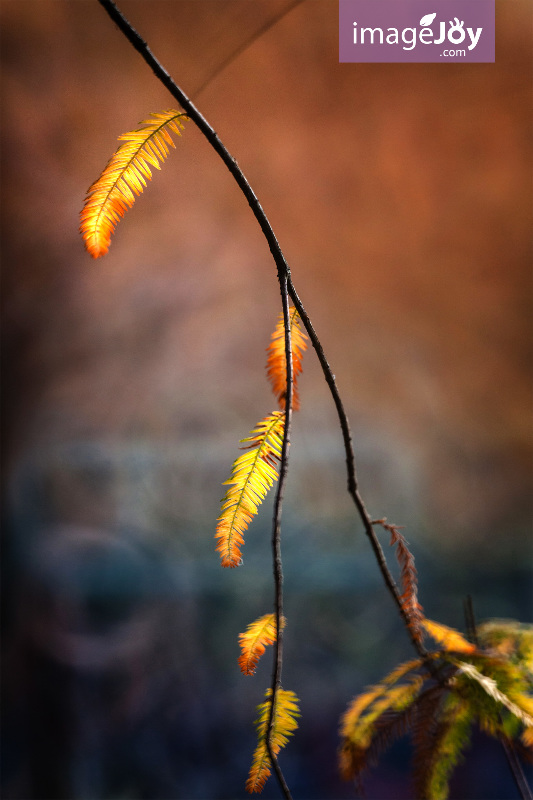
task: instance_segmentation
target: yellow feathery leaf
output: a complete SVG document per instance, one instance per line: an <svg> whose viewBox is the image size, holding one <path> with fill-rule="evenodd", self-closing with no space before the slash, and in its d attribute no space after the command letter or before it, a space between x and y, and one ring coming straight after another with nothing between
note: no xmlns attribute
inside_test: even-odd
<svg viewBox="0 0 533 800"><path fill-rule="evenodd" d="M372 760L371 751L384 748L378 738L384 734L384 727L394 719L397 724L400 719L400 714L407 711L417 700L424 681L422 675L411 676L409 683L396 685L379 684L352 701L342 718L340 732L342 740L339 756L339 767L342 777L347 780L355 779ZM400 734L405 724L405 719L399 727ZM390 726L387 734L391 736Z"/></svg>
<svg viewBox="0 0 533 800"><path fill-rule="evenodd" d="M151 118L140 123L143 127L121 135L118 141L123 141L108 163L98 180L89 188L83 209L80 216L81 222L80 229L88 252L95 258L106 254L110 245L111 236L120 218L124 215L126 208L133 206L136 195L140 195L152 176L150 166L160 170L159 162L163 163L169 152L169 146L175 147L169 130L180 136L183 128L183 120L189 119L184 113L174 110L152 114Z"/></svg>
<svg viewBox="0 0 533 800"><path fill-rule="evenodd" d="M355 697L349 705L341 720L341 735L345 736L349 736L351 731L365 710L379 697L388 691L388 687L394 684L409 673L421 667L423 663L421 659L415 659L400 664L378 684L367 688L367 691Z"/></svg>
<svg viewBox="0 0 533 800"><path fill-rule="evenodd" d="M458 631L423 617L421 624L429 635L438 642L443 645L446 650L453 652L472 653L476 651L476 647L465 639Z"/></svg>
<svg viewBox="0 0 533 800"><path fill-rule="evenodd" d="M417 695L424 681L424 677L416 675L411 677L410 682L406 684L394 685L388 687L382 684L356 698L350 705L342 718L341 727L341 735L355 743L360 747L367 748L374 733L375 723L382 715L391 710L398 711L410 704Z"/></svg>
<svg viewBox="0 0 533 800"><path fill-rule="evenodd" d="M347 709L341 719L341 727L340 732L343 737L349 738L352 732L355 728L362 714L377 698L382 696L386 689L381 683L377 685L370 687L367 691L355 697L350 703Z"/></svg>
<svg viewBox="0 0 533 800"><path fill-rule="evenodd" d="M415 755L414 771L415 775L415 785L418 789L417 796L437 800L447 800L449 793L449 780L451 772L461 760L470 740L472 723L474 718L471 706L460 697L454 694L449 694L440 710L439 720L434 730L430 734L426 731L423 739L430 745L428 750L425 746L421 753Z"/></svg>
<svg viewBox="0 0 533 800"><path fill-rule="evenodd" d="M246 786L246 790L250 793L260 793L270 774L271 763L267 746L267 738L272 700L272 690L268 689L266 693L267 700L258 706L259 717L256 722L259 741L253 756L252 764ZM298 705L298 699L292 691L279 688L276 693L272 729L270 739L272 753L275 757L299 725L295 719L300 715Z"/></svg>
<svg viewBox="0 0 533 800"><path fill-rule="evenodd" d="M272 336L272 340L267 350L268 355L267 362L267 375L272 387L274 394L278 400L281 409L285 410L285 398L287 389L286 378L285 331L283 314L282 312ZM291 334L291 343L293 370L293 409L298 411L300 404L297 383L297 379L302 370L302 364L303 354L307 347L307 337L301 326L301 320L296 308L292 307L289 310L289 323Z"/></svg>
<svg viewBox="0 0 533 800"><path fill-rule="evenodd" d="M239 635L239 642L242 653L238 660L242 672L247 675L254 674L259 659L265 651L265 646L274 644L277 638L276 623L276 614L270 613L257 619L248 626L245 632ZM285 618L281 618L281 628L283 629L285 625Z"/></svg>
<svg viewBox="0 0 533 800"><path fill-rule="evenodd" d="M241 562L241 547L244 543L243 535L260 504L278 477L277 464L281 458L285 416L283 412L275 411L260 422L247 438L241 440L247 450L234 462L231 478L225 482L229 487L222 501L222 512L218 519L216 538L217 542L216 549L220 554L223 567L237 567Z"/></svg>
<svg viewBox="0 0 533 800"><path fill-rule="evenodd" d="M474 681L483 688L486 694L509 710L516 717L528 728L533 727L533 717L503 692L500 689L496 680L479 672L473 664L458 661L459 672L465 675ZM519 699L524 705L529 706L528 700L531 700L526 696L517 695L516 699Z"/></svg>
<svg viewBox="0 0 533 800"><path fill-rule="evenodd" d="M420 668L424 664L423 660L419 658L420 659L414 659L410 661L402 663L392 670L382 681L383 684L390 685L397 682L401 678L405 676L410 672Z"/></svg>

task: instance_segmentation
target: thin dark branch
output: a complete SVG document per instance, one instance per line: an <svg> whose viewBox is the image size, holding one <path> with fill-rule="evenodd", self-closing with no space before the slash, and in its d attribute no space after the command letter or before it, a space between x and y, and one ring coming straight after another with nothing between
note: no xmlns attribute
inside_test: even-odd
<svg viewBox="0 0 533 800"><path fill-rule="evenodd" d="M359 491L353 442L349 422L336 383L335 377L326 358L323 348L309 317L289 276L288 291L298 311L313 345L322 368L323 373L336 407L344 443L348 481L347 488L354 502L373 550L384 581L396 604L414 647L422 659L426 659L427 651L412 633L407 614L402 602L399 590L389 569L383 551L374 529L373 521L366 508Z"/></svg>
<svg viewBox="0 0 533 800"><path fill-rule="evenodd" d="M271 705L266 740L268 753L275 773L283 793L287 800L291 800L291 794L271 745L274 723L274 715L276 696L280 688L283 662L283 632L282 628L283 604L283 578L281 548L281 518L283 497L288 468L293 396L293 380L292 347L289 313L289 303L286 274L279 274L285 333L286 377L285 413L285 422L279 476L274 506L272 534L272 552L275 589L276 639L274 646L274 660L273 664Z"/></svg>
<svg viewBox="0 0 533 800"><path fill-rule="evenodd" d="M229 153L213 129L186 95L176 84L168 73L151 52L148 46L117 8L113 0L98 0L110 16L155 74L201 131L226 165L245 196L251 209L263 232L278 270L278 275L286 274L288 293L298 310L316 352L336 407L344 441L348 479L348 490L353 499L376 558L385 583L397 606L408 631L407 618L403 609L398 589L388 568L384 554L373 527L371 518L367 511L358 489L353 446L349 423L336 385L335 378L327 361L322 346L291 280L290 270L273 230L256 196L236 161ZM415 648L421 657L426 657L426 652L422 645L411 637Z"/></svg>
<svg viewBox="0 0 533 800"><path fill-rule="evenodd" d="M255 194L236 161L230 154L223 144L214 130L193 103L174 81L166 70L155 57L146 43L123 15L112 0L97 0L99 2L132 45L139 53L160 81L181 106L187 115L196 125L223 161L246 198L249 205L264 234L277 267L278 274L283 273L290 276L290 270L271 226Z"/></svg>
<svg viewBox="0 0 533 800"><path fill-rule="evenodd" d="M284 313L287 390L286 399L286 415L279 480L275 503L272 539L277 635L272 683L272 701L267 740L267 747L272 764L285 797L291 800L291 795L270 743L276 694L281 684L283 637L281 618L283 610L283 580L280 543L282 499L288 466L288 455L292 406L292 360L288 305L288 295L293 300L316 352L336 407L344 443L348 481L348 491L352 497L370 542L384 580L399 610L414 647L433 673L427 652L421 643L412 635L407 614L403 606L398 588L388 568L384 554L374 529L374 524L359 493L352 437L348 420L335 380L321 344L290 277L290 270L271 226L256 196L237 163L224 146L213 129L152 53L148 46L118 9L112 0L98 0L114 22L207 139L229 169L247 200L264 234L277 267ZM501 740L514 777L523 800L533 800L513 745L503 736ZM241 46L216 70L215 75L249 45L250 41ZM475 634L475 622L470 608L467 612ZM296 0L291 7L296 6L301 0Z"/></svg>
<svg viewBox="0 0 533 800"><path fill-rule="evenodd" d="M477 627L475 618L472 599L471 595L467 595L463 603L465 620L465 624L468 640L478 647L479 643L477 631Z"/></svg>
<svg viewBox="0 0 533 800"><path fill-rule="evenodd" d="M283 793L287 800L293 800L276 757L271 748L271 738L276 695L281 683L283 651L283 635L281 621L283 610L283 579L281 555L281 520L283 495L288 466L293 387L291 338L287 286L290 270L268 220L246 178L215 132L191 101L177 85L151 52L147 44L118 9L112 0L98 0L102 6L161 81L204 135L225 163L244 194L265 236L277 267L284 315L287 390L286 396L284 433L279 478L274 509L272 541L277 636L275 645L270 718L266 741L271 762Z"/></svg>
<svg viewBox="0 0 533 800"><path fill-rule="evenodd" d="M516 785L522 800L533 800L533 794L529 786L517 754L512 741L503 735L499 737L503 748Z"/></svg>

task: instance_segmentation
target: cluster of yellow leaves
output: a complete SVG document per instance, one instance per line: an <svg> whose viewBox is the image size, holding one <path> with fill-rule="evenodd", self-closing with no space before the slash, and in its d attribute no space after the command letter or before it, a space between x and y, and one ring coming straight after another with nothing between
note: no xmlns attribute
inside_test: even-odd
<svg viewBox="0 0 533 800"><path fill-rule="evenodd" d="M260 793L270 774L271 760L267 744L269 740L272 756L275 758L297 726L296 718L299 714L296 695L292 692L278 687L275 692L274 709L271 729L269 724L272 705L272 690L268 689L266 694L267 700L258 706L259 717L256 723L258 735L258 743L254 753L246 788L249 793ZM254 673L259 659L265 651L266 646L274 644L277 639L276 615L272 613L256 619L239 637L241 652L239 663L242 673L249 675ZM285 628L286 620L282 617L280 621L280 629Z"/></svg>
<svg viewBox="0 0 533 800"><path fill-rule="evenodd" d="M264 418L242 442L245 452L234 462L231 477L226 483L229 487L223 500L215 538L223 567L234 567L241 563L241 548L244 542L243 534L264 498L278 477L277 466L281 458L285 421L285 409L287 389L284 320L281 314L268 349L267 374L281 409ZM140 123L141 127L118 137L122 142L95 183L89 188L81 216L80 230L88 251L95 259L107 253L115 227L127 208L132 207L137 196L141 194L152 176L151 167L158 169L169 153L169 147L175 147L170 131L180 136L186 114L173 110L152 114L150 118ZM272 705L271 690L267 691L267 700L259 706L258 732L259 740L246 788L250 792L260 792L270 773L270 758L267 745L268 738L273 756L277 754L297 726L298 707L295 693L278 688L275 693L271 731L269 725ZM245 674L253 674L265 647L274 643L278 636L275 614L268 614L252 623L239 638L241 648L240 667ZM299 408L297 377L301 373L303 352L307 347L298 312L290 308L290 322L293 368L293 408Z"/></svg>
<svg viewBox="0 0 533 800"><path fill-rule="evenodd" d="M246 450L233 464L231 479L225 482L229 487L222 501L222 510L217 522L216 548L220 555L222 566L234 567L242 563L241 550L244 543L243 535L262 501L278 477L278 465L281 459L285 422L285 411L287 390L284 317L281 313L267 352L267 375L281 409L264 418L243 442ZM270 773L271 765L268 743L274 758L297 726L296 718L298 714L297 699L293 692L278 687L274 694L274 707L271 730L269 726L272 706L272 691L267 691L267 700L259 706L259 717L257 724L259 740L254 755L246 788L249 793L261 792ZM277 642L278 634L275 614L271 613L257 619L238 637L241 650L239 665L243 674L252 675L266 647ZM289 311L293 375L293 408L299 409L297 378L301 372L303 353L307 346L298 311L292 306ZM281 617L280 626L284 628L285 620Z"/></svg>
<svg viewBox="0 0 533 800"><path fill-rule="evenodd" d="M168 155L169 147L175 147L170 131L180 136L183 128L183 121L188 119L186 115L176 110L170 110L151 114L151 118L140 123L143 127L121 135L118 140L123 142L113 155L97 181L89 188L82 212L80 229L88 252L95 258L105 255L109 248L112 234L118 222L128 207L132 207L137 196L141 194L152 174L150 167L160 169L159 161L163 162Z"/></svg>
<svg viewBox="0 0 533 800"><path fill-rule="evenodd" d="M270 773L271 763L267 745L267 740L272 704L272 690L268 689L266 693L267 699L258 706L259 717L256 722L258 737L258 744L254 753L252 764L246 786L246 790L250 793L260 793ZM291 691L278 688L275 694L275 702L270 735L270 745L273 756L277 756L280 750L286 743L298 725L296 717L300 716L296 694Z"/></svg>
<svg viewBox="0 0 533 800"><path fill-rule="evenodd" d="M436 681L428 674L422 658L401 665L375 686L371 687L352 701L341 720L340 772L345 779L356 779L398 737L411 732L414 749L414 780L416 796L431 800L447 800L449 775L460 759L469 741L472 726L475 722L490 735L504 738L525 751L533 747L533 628L512 623L488 623L478 629L479 647L467 641L458 631L424 618L422 622L423 629L443 648L429 654L442 681Z"/></svg>
<svg viewBox="0 0 533 800"><path fill-rule="evenodd" d="M217 522L216 549L220 553L222 566L234 567L242 563L241 548L244 543L243 535L253 516L257 514L259 506L278 477L277 467L281 457L285 422L286 366L283 315L281 315L272 337L272 342L268 350L267 373L283 411L275 411L260 421L247 438L241 441L247 451L233 463L231 478L224 483L230 486L222 501L222 510ZM301 372L301 362L306 343L299 316L295 308L289 309L294 371L295 376Z"/></svg>

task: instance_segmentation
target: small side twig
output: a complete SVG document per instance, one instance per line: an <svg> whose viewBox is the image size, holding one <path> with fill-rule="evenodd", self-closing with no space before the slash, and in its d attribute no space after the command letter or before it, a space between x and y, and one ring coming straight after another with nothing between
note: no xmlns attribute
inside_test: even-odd
<svg viewBox="0 0 533 800"><path fill-rule="evenodd" d="M303 0L293 0L289 5L269 19L255 31L252 35L242 42L222 60L193 93L195 98L201 93L231 64L265 33L273 27L291 11L303 2Z"/></svg>

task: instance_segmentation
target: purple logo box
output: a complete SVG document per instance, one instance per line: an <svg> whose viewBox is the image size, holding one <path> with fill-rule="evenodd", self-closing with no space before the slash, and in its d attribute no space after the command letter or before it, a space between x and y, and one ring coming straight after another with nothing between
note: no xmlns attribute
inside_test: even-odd
<svg viewBox="0 0 533 800"><path fill-rule="evenodd" d="M408 63L491 63L495 61L495 0L339 0L339 62Z"/></svg>

